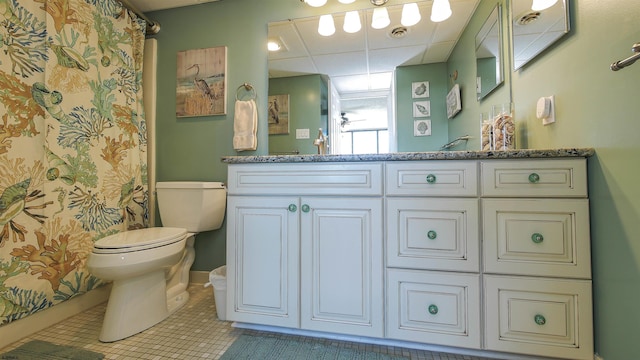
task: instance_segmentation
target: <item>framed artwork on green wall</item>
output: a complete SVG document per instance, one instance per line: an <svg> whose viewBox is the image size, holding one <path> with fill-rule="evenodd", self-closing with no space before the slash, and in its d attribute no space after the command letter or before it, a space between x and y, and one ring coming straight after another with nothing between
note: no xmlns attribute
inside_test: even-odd
<svg viewBox="0 0 640 360"><path fill-rule="evenodd" d="M227 95L226 84L227 62L227 47L218 47L180 51L177 55L176 117L188 117L218 115L226 114Z"/></svg>
<svg viewBox="0 0 640 360"><path fill-rule="evenodd" d="M429 117L431 113L430 101L426 100L428 101L419 101L413 102L413 116L414 118L423 117Z"/></svg>
<svg viewBox="0 0 640 360"><path fill-rule="evenodd" d="M289 134L289 94L284 95L274 95L268 96L268 131L269 135L282 134Z"/></svg>
<svg viewBox="0 0 640 360"><path fill-rule="evenodd" d="M455 84L446 97L447 118L450 119L454 117L457 113L461 111L461 104L460 89L459 84Z"/></svg>
<svg viewBox="0 0 640 360"><path fill-rule="evenodd" d="M430 96L429 91L429 82L427 81L422 81L420 82L413 82L412 85L412 98L427 98Z"/></svg>

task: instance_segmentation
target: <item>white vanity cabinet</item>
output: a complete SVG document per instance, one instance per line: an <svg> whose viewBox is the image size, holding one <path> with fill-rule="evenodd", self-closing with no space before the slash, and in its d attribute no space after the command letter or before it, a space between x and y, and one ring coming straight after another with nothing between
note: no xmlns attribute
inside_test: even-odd
<svg viewBox="0 0 640 360"><path fill-rule="evenodd" d="M519 160L481 161L481 189L484 267L483 271L485 348L492 350L574 359L593 359L592 291L591 278L589 216L587 193L586 159Z"/></svg>
<svg viewBox="0 0 640 360"><path fill-rule="evenodd" d="M357 336L393 343L397 340L461 348L544 357L587 360L593 359L593 332L589 205L585 156L535 158L495 159L480 151L475 159L425 159L303 163L242 163L229 165L227 219L227 318L232 321Z"/></svg>
<svg viewBox="0 0 640 360"><path fill-rule="evenodd" d="M348 164L286 164L241 164L229 166L227 246L228 307L227 316L229 320L251 323L374 337L383 337L383 272L382 163Z"/></svg>
<svg viewBox="0 0 640 360"><path fill-rule="evenodd" d="M386 163L386 226L387 298L386 338L478 349L481 345L480 318L480 275L478 182L478 163L474 161L411 161Z"/></svg>

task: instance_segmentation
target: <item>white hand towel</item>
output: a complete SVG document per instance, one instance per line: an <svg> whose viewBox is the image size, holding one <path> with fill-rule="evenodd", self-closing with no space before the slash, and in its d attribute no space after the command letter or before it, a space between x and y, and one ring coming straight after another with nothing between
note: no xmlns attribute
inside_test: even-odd
<svg viewBox="0 0 640 360"><path fill-rule="evenodd" d="M234 129L233 146L236 151L257 150L257 110L255 101L252 99L244 101L238 99L235 104L234 125Z"/></svg>

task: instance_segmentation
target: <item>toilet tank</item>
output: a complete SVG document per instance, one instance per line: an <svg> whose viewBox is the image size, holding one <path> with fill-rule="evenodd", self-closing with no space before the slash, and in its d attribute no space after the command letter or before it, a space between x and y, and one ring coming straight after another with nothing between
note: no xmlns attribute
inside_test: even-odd
<svg viewBox="0 0 640 360"><path fill-rule="evenodd" d="M202 232L221 228L226 208L226 186L220 182L197 182L185 181L183 182L160 182L156 184L158 204L161 219L163 227L172 227L185 228L189 232Z"/></svg>

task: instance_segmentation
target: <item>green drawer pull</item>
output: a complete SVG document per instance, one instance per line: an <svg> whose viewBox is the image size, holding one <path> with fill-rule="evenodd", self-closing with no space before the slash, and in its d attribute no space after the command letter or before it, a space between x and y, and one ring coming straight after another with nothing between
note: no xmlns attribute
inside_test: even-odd
<svg viewBox="0 0 640 360"><path fill-rule="evenodd" d="M306 204L303 204L301 208L302 211L306 213L308 213L310 210L310 206Z"/></svg>
<svg viewBox="0 0 640 360"><path fill-rule="evenodd" d="M540 179L540 176L536 173L531 173L528 177L529 182L532 183L538 183Z"/></svg>
<svg viewBox="0 0 640 360"><path fill-rule="evenodd" d="M436 315L438 312L438 308L437 306L432 304L433 305L429 305L428 310L429 313L433 315Z"/></svg>
<svg viewBox="0 0 640 360"><path fill-rule="evenodd" d="M426 176L426 179L427 183L432 184L436 182L436 176L432 174L430 174Z"/></svg>
<svg viewBox="0 0 640 360"><path fill-rule="evenodd" d="M545 325L546 321L545 317L542 315L538 314L534 316L534 320L537 325Z"/></svg>
<svg viewBox="0 0 640 360"><path fill-rule="evenodd" d="M291 204L288 206L288 210L291 212L296 212L297 210L297 206L295 204Z"/></svg>
<svg viewBox="0 0 640 360"><path fill-rule="evenodd" d="M542 234L538 233L534 233L533 235L532 233L531 239L534 243L538 244L543 242L544 238Z"/></svg>
<svg viewBox="0 0 640 360"><path fill-rule="evenodd" d="M427 234L428 238L432 240L437 238L437 233L435 231L431 230L427 232Z"/></svg>

